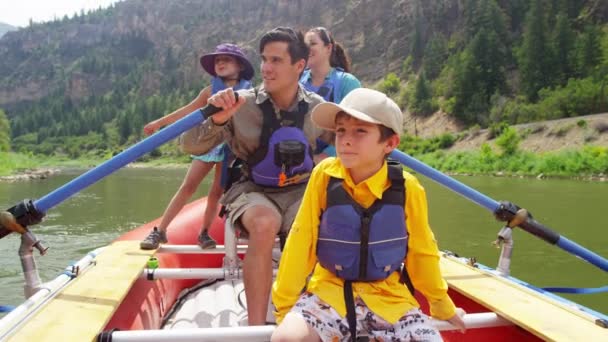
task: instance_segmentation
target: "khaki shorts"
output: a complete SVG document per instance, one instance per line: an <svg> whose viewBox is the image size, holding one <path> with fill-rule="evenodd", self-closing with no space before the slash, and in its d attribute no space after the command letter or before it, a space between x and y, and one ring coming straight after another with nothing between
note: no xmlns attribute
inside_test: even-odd
<svg viewBox="0 0 608 342"><path fill-rule="evenodd" d="M243 181L233 184L220 200L220 203L224 205L228 213L227 220L237 229L245 230L240 221L241 215L248 209L254 206L261 205L273 209L278 215L282 217L281 232L287 233L290 229L298 210L305 190L306 184L296 185L284 188L268 188L259 186L249 181Z"/></svg>

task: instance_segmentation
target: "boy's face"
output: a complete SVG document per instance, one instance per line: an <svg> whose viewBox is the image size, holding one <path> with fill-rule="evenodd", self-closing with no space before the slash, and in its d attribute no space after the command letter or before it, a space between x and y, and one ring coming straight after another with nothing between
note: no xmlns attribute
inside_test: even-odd
<svg viewBox="0 0 608 342"><path fill-rule="evenodd" d="M336 139L335 143L337 154L346 169L356 169L363 172L367 171L375 173L382 164L386 154L390 153L399 143L398 135L394 135L384 141L380 142L380 127L376 124L365 122L348 115L339 114L336 118Z"/></svg>
<svg viewBox="0 0 608 342"><path fill-rule="evenodd" d="M292 64L291 57L288 51L288 42L276 41L278 42L270 42L265 45L262 51L261 56L262 61L260 67L263 80L264 88L269 94L291 87L299 81L299 77L305 65L305 61L303 59Z"/></svg>

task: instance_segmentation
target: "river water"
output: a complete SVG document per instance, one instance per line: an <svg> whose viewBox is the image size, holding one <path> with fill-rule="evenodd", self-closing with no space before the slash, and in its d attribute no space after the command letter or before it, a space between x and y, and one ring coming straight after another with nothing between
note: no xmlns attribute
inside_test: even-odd
<svg viewBox="0 0 608 342"><path fill-rule="evenodd" d="M161 169L131 168L119 171L51 209L43 222L31 228L50 248L46 256L37 257L42 280L47 281L58 275L70 262L78 260L89 251L108 243L123 233L160 216L185 175L186 169ZM458 177L457 179L496 200L509 200L529 210L536 219L583 246L608 258L608 227L603 213L608 213L608 183L599 183L568 180L546 180L486 177ZM500 251L490 245L501 226L487 210L445 189L420 175L421 180L427 191L431 225L441 248L452 251L462 256L475 257L478 262L495 267ZM515 245L511 269L512 275L537 286L599 287L608 285L608 274L543 241L517 229L514 233ZM0 241L0 305L16 305L23 300L23 279L17 252L20 240L16 234L12 234ZM76 177L81 171L74 170L55 175L45 180L11 183L0 183L0 207L6 209L25 198L39 198ZM595 310L608 314L608 293L601 294L566 296ZM197 197L205 194L213 177L208 177L198 191Z"/></svg>

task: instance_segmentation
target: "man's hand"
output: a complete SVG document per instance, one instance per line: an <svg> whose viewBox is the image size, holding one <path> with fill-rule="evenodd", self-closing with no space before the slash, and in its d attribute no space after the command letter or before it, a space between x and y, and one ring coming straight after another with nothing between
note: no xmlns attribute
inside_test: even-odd
<svg viewBox="0 0 608 342"><path fill-rule="evenodd" d="M230 88L221 91L213 95L208 99L207 103L216 107L224 109L210 117L216 125L222 125L227 122L246 101L243 96L239 96L238 101L236 101L234 92L232 88Z"/></svg>

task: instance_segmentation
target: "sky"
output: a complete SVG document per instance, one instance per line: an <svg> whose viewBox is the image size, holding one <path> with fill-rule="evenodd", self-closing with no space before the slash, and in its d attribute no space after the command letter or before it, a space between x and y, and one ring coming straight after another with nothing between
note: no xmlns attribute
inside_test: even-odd
<svg viewBox="0 0 608 342"><path fill-rule="evenodd" d="M0 0L0 21L13 26L21 27L25 27L29 24L30 18L35 22L44 22L53 20L54 16L60 19L65 15L71 17L82 9L86 11L103 7L107 7L111 4L121 0Z"/></svg>

